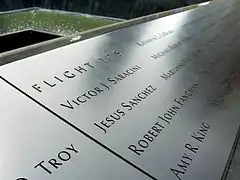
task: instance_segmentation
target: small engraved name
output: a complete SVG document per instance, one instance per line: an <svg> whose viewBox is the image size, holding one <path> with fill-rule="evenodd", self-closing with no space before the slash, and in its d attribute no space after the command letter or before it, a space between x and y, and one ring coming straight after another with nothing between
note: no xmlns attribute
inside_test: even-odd
<svg viewBox="0 0 240 180"><path fill-rule="evenodd" d="M150 43L152 43L165 37L173 33L174 31L172 30L168 30L170 31L158 33L154 35L147 39L137 43L138 46L144 46Z"/></svg>
<svg viewBox="0 0 240 180"><path fill-rule="evenodd" d="M213 100L212 99L211 105L215 107L219 108L224 104L225 100L225 99L227 96L228 95L232 92L236 85L238 76L237 75L235 72L231 72L229 76L222 81L221 83L223 86L223 87Z"/></svg>
<svg viewBox="0 0 240 180"><path fill-rule="evenodd" d="M174 67L168 71L161 74L160 77L166 80L168 80L173 76L181 69L184 67L190 62L194 60L198 57L201 52L202 51L198 49L189 56L179 61L181 62Z"/></svg>
<svg viewBox="0 0 240 180"><path fill-rule="evenodd" d="M188 36L182 39L171 45L168 45L168 47L161 51L153 54L153 55L150 56L154 59L155 59L155 60L160 58L171 52L176 49L183 45L185 43L186 43L192 39L195 35L191 35L189 36Z"/></svg>

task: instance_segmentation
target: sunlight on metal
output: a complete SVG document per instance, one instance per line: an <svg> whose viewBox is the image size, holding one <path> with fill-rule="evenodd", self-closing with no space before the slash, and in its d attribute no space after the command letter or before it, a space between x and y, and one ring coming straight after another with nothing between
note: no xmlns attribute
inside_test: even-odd
<svg viewBox="0 0 240 180"><path fill-rule="evenodd" d="M208 2L201 3L197 6L202 6L210 4L209 0Z"/></svg>

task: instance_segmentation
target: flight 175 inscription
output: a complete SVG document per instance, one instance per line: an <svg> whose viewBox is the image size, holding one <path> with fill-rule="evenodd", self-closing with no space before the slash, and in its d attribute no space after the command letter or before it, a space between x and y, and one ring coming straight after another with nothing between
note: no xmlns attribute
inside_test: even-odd
<svg viewBox="0 0 240 180"><path fill-rule="evenodd" d="M239 8L238 2L233 0L226 2L214 2L209 5L126 28L47 52L4 66L0 67L0 77L7 83L55 116L59 123L64 123L83 135L101 148L113 154L118 161L123 161L127 167L131 166L152 179L186 180L221 179L238 132L239 124L239 82L240 62L238 61L239 53L237 48L240 44L239 31L240 27ZM48 158L45 162L40 161L34 166L50 174L50 170L46 170L44 166L52 166L59 167L62 162ZM67 158L78 155L70 143L61 150L66 154L58 154L56 158ZM99 161L107 163L107 159L103 156L99 156Z"/></svg>

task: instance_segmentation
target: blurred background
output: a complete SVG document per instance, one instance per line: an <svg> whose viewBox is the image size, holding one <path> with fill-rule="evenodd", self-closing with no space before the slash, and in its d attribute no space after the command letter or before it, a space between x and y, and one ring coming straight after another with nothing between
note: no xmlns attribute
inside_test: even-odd
<svg viewBox="0 0 240 180"><path fill-rule="evenodd" d="M33 7L38 7L50 9L78 12L96 15L106 16L120 18L125 19L129 19L145 15L177 8L197 3L204 2L204 0L0 0L0 11L6 11L19 9Z"/></svg>

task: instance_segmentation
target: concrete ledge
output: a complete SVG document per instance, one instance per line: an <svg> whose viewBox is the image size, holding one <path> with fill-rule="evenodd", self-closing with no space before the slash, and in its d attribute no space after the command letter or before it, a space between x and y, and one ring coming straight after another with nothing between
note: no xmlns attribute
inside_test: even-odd
<svg viewBox="0 0 240 180"><path fill-rule="evenodd" d="M29 8L26 8L17 10L5 11L0 12L0 15L13 13L24 12L29 11L36 10L40 9L37 7L33 7Z"/></svg>
<svg viewBox="0 0 240 180"><path fill-rule="evenodd" d="M23 12L34 11L38 11L53 12L61 14L68 14L78 16L82 16L90 18L103 19L115 21L124 21L125 19L116 18L104 16L92 15L83 13L75 12L65 11L61 10L47 9L39 7L34 7L30 8L26 8L17 10L5 11L0 12L0 15L4 15L9 14Z"/></svg>

